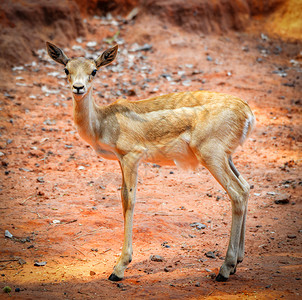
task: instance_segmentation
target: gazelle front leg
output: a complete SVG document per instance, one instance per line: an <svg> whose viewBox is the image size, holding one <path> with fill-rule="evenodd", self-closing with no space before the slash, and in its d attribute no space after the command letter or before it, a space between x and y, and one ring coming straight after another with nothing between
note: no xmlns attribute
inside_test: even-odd
<svg viewBox="0 0 302 300"><path fill-rule="evenodd" d="M122 252L115 266L112 274L110 275L109 280L114 281L118 281L122 280L124 276L124 272L129 264L132 260L132 240L133 218L134 209L136 196L137 182L137 173L139 161L141 157L140 153L130 153L120 158L120 164L122 172L123 178L121 193L123 209L124 223L124 240L123 245Z"/></svg>

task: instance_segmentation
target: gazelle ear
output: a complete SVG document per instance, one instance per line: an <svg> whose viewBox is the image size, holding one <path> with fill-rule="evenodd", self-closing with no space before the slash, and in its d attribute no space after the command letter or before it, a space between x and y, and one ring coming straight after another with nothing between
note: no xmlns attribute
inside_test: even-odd
<svg viewBox="0 0 302 300"><path fill-rule="evenodd" d="M69 59L61 49L53 44L46 42L47 47L47 51L50 57L55 61L59 63L64 65L65 66L69 60Z"/></svg>
<svg viewBox="0 0 302 300"><path fill-rule="evenodd" d="M116 45L111 48L110 48L106 50L95 60L96 66L98 68L102 66L108 65L109 64L114 61L115 58L117 54L118 50L118 46L116 43Z"/></svg>

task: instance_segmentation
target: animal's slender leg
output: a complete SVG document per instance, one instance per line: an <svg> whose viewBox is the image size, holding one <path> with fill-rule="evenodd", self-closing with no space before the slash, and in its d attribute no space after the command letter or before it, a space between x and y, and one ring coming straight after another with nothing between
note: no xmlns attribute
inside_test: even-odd
<svg viewBox="0 0 302 300"><path fill-rule="evenodd" d="M216 279L218 281L226 281L231 273L234 273L236 268L239 252L239 247L240 243L244 237L244 233L241 233L245 226L244 221L246 212L249 190L242 180L239 179L231 168L228 158L226 154L217 154L214 156L207 156L207 160L204 155L198 154L196 156L202 158L202 162L205 166L226 191L231 199L232 209L232 220L230 238L225 260Z"/></svg>
<svg viewBox="0 0 302 300"><path fill-rule="evenodd" d="M122 280L124 276L124 272L131 261L133 252L132 245L132 240L133 218L134 208L136 196L137 178L137 172L139 159L138 154L130 153L120 159L120 164L122 171L123 179L121 193L123 210L124 222L124 240L123 245L122 252L115 266L112 274L110 275L109 280L114 281L118 281Z"/></svg>
<svg viewBox="0 0 302 300"><path fill-rule="evenodd" d="M242 262L244 257L245 243L245 235L246 221L247 211L248 197L247 195L246 205L244 213L242 225L241 234L240 240L238 253L237 262L238 263ZM244 178L243 178L240 174L239 179L243 184L248 191L250 190L250 186Z"/></svg>

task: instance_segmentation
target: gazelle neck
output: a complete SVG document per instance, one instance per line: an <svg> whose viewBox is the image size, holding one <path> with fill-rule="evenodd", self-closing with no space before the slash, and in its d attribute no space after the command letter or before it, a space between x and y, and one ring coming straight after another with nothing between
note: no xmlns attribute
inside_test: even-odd
<svg viewBox="0 0 302 300"><path fill-rule="evenodd" d="M100 109L95 103L92 94L92 86L91 88L82 99L77 99L73 95L73 112L74 122L76 126L81 137L85 140L90 144L92 139L95 139L97 130L98 126L99 128L98 112Z"/></svg>

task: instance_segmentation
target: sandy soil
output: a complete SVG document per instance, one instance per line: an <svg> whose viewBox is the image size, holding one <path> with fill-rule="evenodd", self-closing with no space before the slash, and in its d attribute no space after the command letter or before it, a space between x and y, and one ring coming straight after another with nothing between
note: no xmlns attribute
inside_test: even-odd
<svg viewBox="0 0 302 300"><path fill-rule="evenodd" d="M246 258L227 283L218 283L214 280L226 251L231 219L229 199L222 189L203 167L195 172L186 172L173 167L161 167L150 164L141 164L134 224L134 257L121 283L112 283L107 279L121 250L123 231L122 213L119 188L121 179L118 163L101 159L79 137L73 125L71 96L62 68L50 61L44 50L37 51L37 61L13 70L14 82L9 82L1 97L0 143L1 177L0 231L1 255L1 288L9 285L12 289L10 295L2 293L1 299L255 299L297 299L301 297L302 260L301 187L301 67L301 44L273 40L259 33L232 33L218 36L186 33L171 25L152 24L146 20L121 26L118 40L120 44L119 57L116 63L99 73L95 85L95 98L99 104L107 104L124 95L133 100L171 92L205 89L234 94L247 100L256 115L257 125L251 137L234 156L235 164L252 187L249 204L246 237ZM90 30L86 37L71 45L66 43L66 51L68 55L91 55L106 48L104 40L118 32L118 21L95 19L87 20ZM206 229L196 230L189 225L194 222L206 224ZM150 260L150 255L162 255L164 262L155 262ZM153 47L148 51L136 50L145 43ZM207 251L214 251L215 258L205 257ZM12 238L4 237L6 229L12 234ZM35 266L36 262L48 262L43 266ZM86 43L96 41L96 45Z"/></svg>

